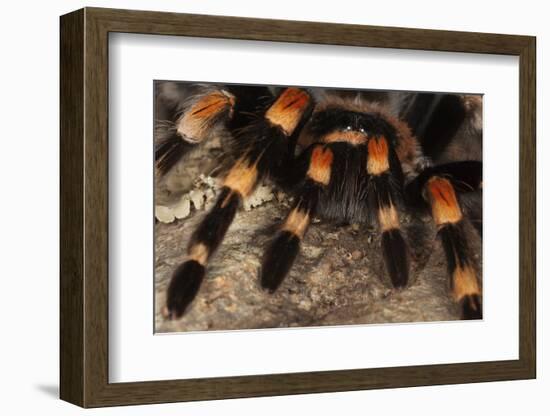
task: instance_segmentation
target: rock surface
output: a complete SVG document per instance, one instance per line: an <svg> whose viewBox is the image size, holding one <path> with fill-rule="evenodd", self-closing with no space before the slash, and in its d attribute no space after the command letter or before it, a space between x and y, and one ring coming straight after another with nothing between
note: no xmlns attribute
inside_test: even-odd
<svg viewBox="0 0 550 416"><path fill-rule="evenodd" d="M165 292L173 270L184 258L184 250L191 233L204 215L204 211L196 211L187 218L168 224L156 222L156 281L156 332L169 332L310 326L456 320L459 316L458 308L448 296L448 281L443 251L435 237L435 229L428 219L405 217L403 221L411 249L411 280L409 286L402 290L393 289L385 273L380 246L380 237L376 230L357 224L340 226L319 221L311 225L301 247L300 254L289 274L277 292L269 294L259 286L258 271L263 252L276 224L284 218L290 202L284 197L281 202L275 199L249 211L240 210L223 243L208 265L206 278L196 299L183 317L175 321L166 321L160 313L165 301ZM471 229L475 253L481 253L479 239Z"/></svg>

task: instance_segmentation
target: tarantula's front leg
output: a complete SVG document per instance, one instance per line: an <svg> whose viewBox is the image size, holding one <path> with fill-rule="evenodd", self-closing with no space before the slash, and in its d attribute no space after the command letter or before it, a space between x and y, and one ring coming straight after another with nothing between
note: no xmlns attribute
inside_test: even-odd
<svg viewBox="0 0 550 416"><path fill-rule="evenodd" d="M450 278L452 295L455 301L462 305L462 319L481 319L482 315L481 296L481 290L468 246L463 215L453 185L449 179L439 176L434 176L428 180L425 186L426 196L431 207L433 219L438 227L438 231L446 256Z"/></svg>
<svg viewBox="0 0 550 416"><path fill-rule="evenodd" d="M466 207L462 206L457 193L470 195L474 192L479 192L482 187L482 163L477 161L461 161L429 167L406 186L407 200L410 205L421 209L428 208L438 229L438 234L446 255L452 295L454 300L462 305L462 319L481 319L482 315L481 294L481 288L478 280L469 246L466 225L468 214ZM475 218L478 224L473 224L481 236L481 212Z"/></svg>
<svg viewBox="0 0 550 416"><path fill-rule="evenodd" d="M322 145L316 145L307 155L309 159L306 175L297 193L293 207L267 249L263 259L260 278L262 287L273 293L284 279L291 267L299 251L300 242L304 236L312 217L315 213L320 194L329 183L331 176L331 168L333 160L333 153L329 147Z"/></svg>
<svg viewBox="0 0 550 416"><path fill-rule="evenodd" d="M192 95L183 103L178 119L168 127L162 121L157 127L155 135L155 164L159 175L164 175L189 152L208 139L216 128L232 117L235 104L235 96L225 90L214 87L201 89L197 94Z"/></svg>
<svg viewBox="0 0 550 416"><path fill-rule="evenodd" d="M261 118L241 129L234 139L238 142L236 148L240 150L241 156L225 177L222 190L214 206L193 234L187 249L187 259L175 270L168 288L166 306L163 314L168 318L173 319L181 316L197 294L204 277L206 263L220 244L242 200L251 193L261 178L273 175L285 159L288 148L288 141L310 103L309 95L305 91L294 88L288 88L283 91Z"/></svg>
<svg viewBox="0 0 550 416"><path fill-rule="evenodd" d="M369 182L368 201L370 212L376 212L382 236L382 248L386 269L394 287L404 287L408 283L409 271L409 263L408 248L401 231L397 206L402 203L403 172L395 152L387 138L382 137L371 137L368 142L367 171L369 175Z"/></svg>

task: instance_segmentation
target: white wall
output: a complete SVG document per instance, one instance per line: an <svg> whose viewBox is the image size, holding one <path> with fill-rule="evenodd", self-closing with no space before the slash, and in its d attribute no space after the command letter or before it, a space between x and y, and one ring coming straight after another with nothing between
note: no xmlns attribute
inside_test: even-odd
<svg viewBox="0 0 550 416"><path fill-rule="evenodd" d="M274 414L303 412L321 414L347 413L360 414L380 412L391 414L457 415L482 413L499 414L548 414L550 404L547 395L550 388L550 365L544 354L548 333L541 330L549 313L542 300L550 299L549 286L542 280L549 263L543 257L543 240L548 240L549 222L543 220L542 212L548 208L548 191L543 194L543 182L549 171L543 168L543 161L549 161L549 145L543 141L544 102L550 102L550 90L544 64L550 55L550 34L544 2L526 0L519 2L463 0L454 4L438 1L406 1L364 2L340 0L335 3L289 0L267 2L236 0L225 2L211 0L193 1L64 1L34 2L20 0L3 4L1 16L0 89L2 198L0 235L2 247L0 306L2 321L2 341L0 345L0 409L16 414L37 411L61 415L79 413L79 409L56 399L58 379L58 48L58 16L83 6L97 6L288 19L537 35L538 46L538 195L538 260L538 323L539 343L538 380L331 394L325 394L136 407L89 411L88 414L218 414Z"/></svg>

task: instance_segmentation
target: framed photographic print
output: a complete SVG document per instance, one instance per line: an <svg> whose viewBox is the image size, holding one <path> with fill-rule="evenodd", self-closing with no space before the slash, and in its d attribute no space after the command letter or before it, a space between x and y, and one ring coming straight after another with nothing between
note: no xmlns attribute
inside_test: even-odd
<svg viewBox="0 0 550 416"><path fill-rule="evenodd" d="M245 397L534 378L536 373L535 292L535 45L534 37L89 8L61 16L61 399L86 407Z"/></svg>

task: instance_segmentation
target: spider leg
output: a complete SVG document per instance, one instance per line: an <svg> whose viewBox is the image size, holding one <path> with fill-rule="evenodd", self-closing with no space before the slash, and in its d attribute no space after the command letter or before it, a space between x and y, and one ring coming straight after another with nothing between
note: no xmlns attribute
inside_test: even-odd
<svg viewBox="0 0 550 416"><path fill-rule="evenodd" d="M481 298L481 289L471 256L465 229L465 219L456 195L455 189L450 179L440 176L433 176L425 183L425 194L431 208L432 216L438 228L438 234L446 255L452 296L455 301L461 304L463 319L481 319L482 315Z"/></svg>
<svg viewBox="0 0 550 416"><path fill-rule="evenodd" d="M419 138L425 155L435 160L442 154L449 145L467 118L468 116L463 100L459 95L453 94L433 94L424 93L420 94L410 94L408 103L401 110L400 116L410 127L414 135Z"/></svg>
<svg viewBox="0 0 550 416"><path fill-rule="evenodd" d="M422 210L426 208L425 194L424 189L429 179L435 176L443 177L450 180L455 191L461 195L460 202L464 216L468 218L480 236L482 235L482 163L478 161L461 161L443 164L427 168L406 186L406 197L408 205L414 208Z"/></svg>
<svg viewBox="0 0 550 416"><path fill-rule="evenodd" d="M397 207L402 204L403 173L399 161L391 144L384 136L369 138L367 146L368 153L367 158L367 172L369 176L368 204L370 212L376 212L379 226L382 233L382 248L386 269L394 287L405 287L409 277L409 260L408 247L401 231L398 211Z"/></svg>
<svg viewBox="0 0 550 416"><path fill-rule="evenodd" d="M187 250L187 259L175 270L168 288L166 306L164 313L166 317L173 319L183 314L198 292L205 275L205 269L207 262L222 241L243 199L248 196L263 177L272 175L278 170L285 159L289 140L310 102L310 97L305 91L294 88L286 88L266 111L264 115L241 129L235 137L236 147L242 156L237 161L229 171L224 181L221 192L214 206L192 235Z"/></svg>
<svg viewBox="0 0 550 416"><path fill-rule="evenodd" d="M224 89L213 87L208 87L201 90L195 94L191 94L183 103L179 104L181 108L175 111L178 115L176 121L167 126L166 122L158 124L155 134L155 164L159 174L164 175L189 152L211 137L211 132L219 125L231 118L235 104L235 96Z"/></svg>
<svg viewBox="0 0 550 416"><path fill-rule="evenodd" d="M329 147L322 145L316 145L307 153L308 161L304 180L298 190L296 200L285 220L266 250L262 263L260 278L262 287L272 293L277 289L288 273L299 251L299 245L306 232L312 217L315 213L320 194L330 181L332 164L334 155Z"/></svg>

